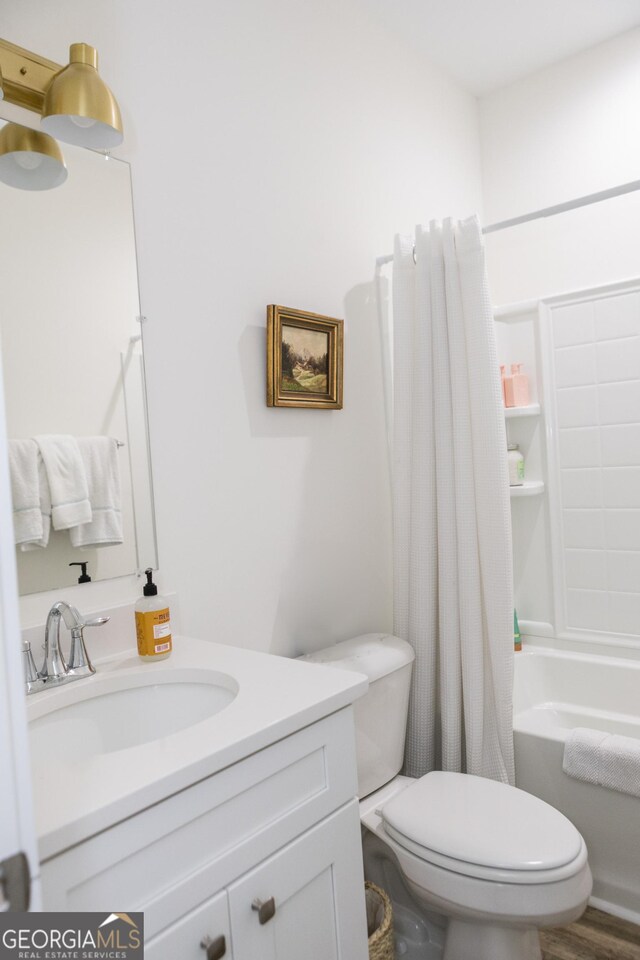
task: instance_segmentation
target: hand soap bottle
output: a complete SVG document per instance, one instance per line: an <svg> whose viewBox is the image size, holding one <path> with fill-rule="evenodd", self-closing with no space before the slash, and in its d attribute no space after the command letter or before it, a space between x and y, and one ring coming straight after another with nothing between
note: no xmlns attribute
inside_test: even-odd
<svg viewBox="0 0 640 960"><path fill-rule="evenodd" d="M135 605L135 617L138 654L143 661L157 661L165 659L170 656L172 649L172 641L169 608L165 598L158 596L157 586L152 581L152 568L148 568L144 571L148 580L143 589L143 597L138 600Z"/></svg>
<svg viewBox="0 0 640 960"><path fill-rule="evenodd" d="M529 380L526 374L522 373L522 363L511 364L511 376L510 378L513 403L509 406L526 406L530 403Z"/></svg>
<svg viewBox="0 0 640 960"><path fill-rule="evenodd" d="M503 406L507 406L506 394L505 389L506 369L505 365L500 365L501 383L501 389Z"/></svg>

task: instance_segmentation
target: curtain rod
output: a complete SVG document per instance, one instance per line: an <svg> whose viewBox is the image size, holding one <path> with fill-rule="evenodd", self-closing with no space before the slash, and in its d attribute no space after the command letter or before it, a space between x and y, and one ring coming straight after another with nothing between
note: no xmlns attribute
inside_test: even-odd
<svg viewBox="0 0 640 960"><path fill-rule="evenodd" d="M552 216L640 190L640 179L608 189L548 207L526 214L489 225L482 229L483 234L488 234L525 223ZM393 254L376 258L376 263L379 268L393 260Z"/></svg>

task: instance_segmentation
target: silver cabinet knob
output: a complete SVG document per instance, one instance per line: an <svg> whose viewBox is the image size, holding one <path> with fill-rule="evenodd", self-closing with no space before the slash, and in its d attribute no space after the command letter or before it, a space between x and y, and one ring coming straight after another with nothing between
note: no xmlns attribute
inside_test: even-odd
<svg viewBox="0 0 640 960"><path fill-rule="evenodd" d="M206 936L202 939L200 945L202 949L206 950L206 956L207 960L219 960L226 954L226 938L222 935L212 940L210 937Z"/></svg>
<svg viewBox="0 0 640 960"><path fill-rule="evenodd" d="M275 915L276 909L274 897L272 897L267 900L263 901L257 898L251 903L252 910L257 911L260 924L264 925Z"/></svg>

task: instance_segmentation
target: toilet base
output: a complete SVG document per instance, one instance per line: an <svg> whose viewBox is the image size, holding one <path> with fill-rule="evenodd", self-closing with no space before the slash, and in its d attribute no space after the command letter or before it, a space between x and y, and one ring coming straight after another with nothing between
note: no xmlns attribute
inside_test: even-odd
<svg viewBox="0 0 640 960"><path fill-rule="evenodd" d="M442 960L478 960L478 957L486 957L492 960L541 960L542 956L537 928L529 927L524 928L510 927L451 918L448 925Z"/></svg>

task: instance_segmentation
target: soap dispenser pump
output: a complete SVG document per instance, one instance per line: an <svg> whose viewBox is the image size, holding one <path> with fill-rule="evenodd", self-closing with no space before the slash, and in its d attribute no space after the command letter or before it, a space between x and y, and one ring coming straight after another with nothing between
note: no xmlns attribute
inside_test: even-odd
<svg viewBox="0 0 640 960"><path fill-rule="evenodd" d="M81 573L78 579L78 584L84 583L91 582L91 578L87 572L88 561L83 562L70 562L69 566L81 566Z"/></svg>
<svg viewBox="0 0 640 960"><path fill-rule="evenodd" d="M138 652L141 659L145 661L157 661L165 659L170 656L172 649L172 642L170 616L170 611L166 598L158 595L158 590L152 579L153 569L148 567L145 571L147 581L143 589L143 597L136 602L135 607L136 632Z"/></svg>

